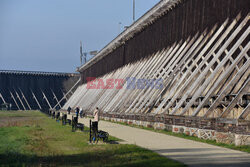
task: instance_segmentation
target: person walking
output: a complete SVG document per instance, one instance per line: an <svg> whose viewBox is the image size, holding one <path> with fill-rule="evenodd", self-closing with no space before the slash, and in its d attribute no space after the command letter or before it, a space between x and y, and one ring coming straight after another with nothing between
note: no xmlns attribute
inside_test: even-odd
<svg viewBox="0 0 250 167"><path fill-rule="evenodd" d="M76 107L75 110L75 112L77 120L78 122L79 111L79 107Z"/></svg>
<svg viewBox="0 0 250 167"><path fill-rule="evenodd" d="M80 108L80 118L83 118L83 110L84 109Z"/></svg>
<svg viewBox="0 0 250 167"><path fill-rule="evenodd" d="M98 132L98 128L99 114L99 109L97 106L96 109L95 109L93 114L94 118L93 123L93 127L95 127Z"/></svg>
<svg viewBox="0 0 250 167"><path fill-rule="evenodd" d="M93 137L94 141L97 141L98 128L99 114L99 110L97 106L93 113L94 119L92 123L93 136L94 138Z"/></svg>
<svg viewBox="0 0 250 167"><path fill-rule="evenodd" d="M71 109L70 105L67 110L68 114L70 114L71 110Z"/></svg>

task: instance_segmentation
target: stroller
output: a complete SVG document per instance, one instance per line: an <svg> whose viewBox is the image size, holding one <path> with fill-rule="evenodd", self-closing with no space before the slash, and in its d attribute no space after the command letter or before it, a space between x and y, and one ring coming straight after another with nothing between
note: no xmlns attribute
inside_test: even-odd
<svg viewBox="0 0 250 167"><path fill-rule="evenodd" d="M93 125L93 121L92 123L90 119L90 128L91 126L90 131L90 143L94 142L98 143L99 139L101 139L104 141L102 142L106 142L108 141L109 133L101 130L98 130L98 129L94 123Z"/></svg>

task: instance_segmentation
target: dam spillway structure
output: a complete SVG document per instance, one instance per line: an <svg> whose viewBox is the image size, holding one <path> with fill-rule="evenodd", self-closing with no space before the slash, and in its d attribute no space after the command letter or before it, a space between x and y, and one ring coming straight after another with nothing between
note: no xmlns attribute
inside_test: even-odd
<svg viewBox="0 0 250 167"><path fill-rule="evenodd" d="M250 108L249 69L250 65L249 48L249 33L250 29L249 22L249 11L250 1L242 0L162 0L107 45L93 58L78 69L81 76L81 84L62 108L66 110L69 106L73 108L78 106L87 112L91 114L96 106L101 109L101 115L104 119L118 121L155 128L164 129L196 136L207 139L215 139L221 142L240 144L250 144L250 118L249 114Z"/></svg>

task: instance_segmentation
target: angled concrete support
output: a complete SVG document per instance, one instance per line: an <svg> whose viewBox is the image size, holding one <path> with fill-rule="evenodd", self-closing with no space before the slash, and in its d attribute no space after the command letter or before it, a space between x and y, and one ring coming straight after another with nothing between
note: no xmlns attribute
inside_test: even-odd
<svg viewBox="0 0 250 167"><path fill-rule="evenodd" d="M30 89L33 97L35 100L40 110L42 109L42 108L38 100L32 90Z"/></svg>
<svg viewBox="0 0 250 167"><path fill-rule="evenodd" d="M53 97L56 101L60 108L62 108L58 100L58 99L52 89L51 90L51 91L53 95Z"/></svg>
<svg viewBox="0 0 250 167"><path fill-rule="evenodd" d="M28 102L21 89L19 87L19 89L21 93L22 97L26 103L30 111L31 109L31 108Z"/></svg>
<svg viewBox="0 0 250 167"><path fill-rule="evenodd" d="M1 93L0 92L0 97L3 101L5 104L6 102Z"/></svg>
<svg viewBox="0 0 250 167"><path fill-rule="evenodd" d="M16 92L17 97L19 100L24 110L26 110L26 107L25 107L23 102L16 90L14 88L15 94Z"/></svg>
<svg viewBox="0 0 250 167"><path fill-rule="evenodd" d="M41 90L41 91L43 95L43 97L46 101L50 109L52 109L51 105L44 92Z"/></svg>
<svg viewBox="0 0 250 167"><path fill-rule="evenodd" d="M66 96L70 93L71 93L73 89L77 86L78 82L79 84L81 80L80 78L72 87L65 95L62 99L58 101L58 103L52 108L54 109L60 104L62 100L66 99Z"/></svg>
<svg viewBox="0 0 250 167"><path fill-rule="evenodd" d="M12 98L16 105L18 109L19 111L20 109L20 108L14 96L10 90L11 99Z"/></svg>

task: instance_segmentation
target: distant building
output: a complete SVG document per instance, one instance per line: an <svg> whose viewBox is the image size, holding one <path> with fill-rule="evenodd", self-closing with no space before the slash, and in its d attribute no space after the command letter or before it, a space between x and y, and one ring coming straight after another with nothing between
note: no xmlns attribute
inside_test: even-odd
<svg viewBox="0 0 250 167"><path fill-rule="evenodd" d="M57 104L79 79L79 74L75 73L63 73L49 72L27 71L0 70L0 100L1 108L7 109L6 108L15 110L20 109L22 110L27 109L27 110L32 109L48 109L52 108ZM66 102L66 98L59 103L61 104L56 107L59 108ZM69 98L72 92L66 96Z"/></svg>

